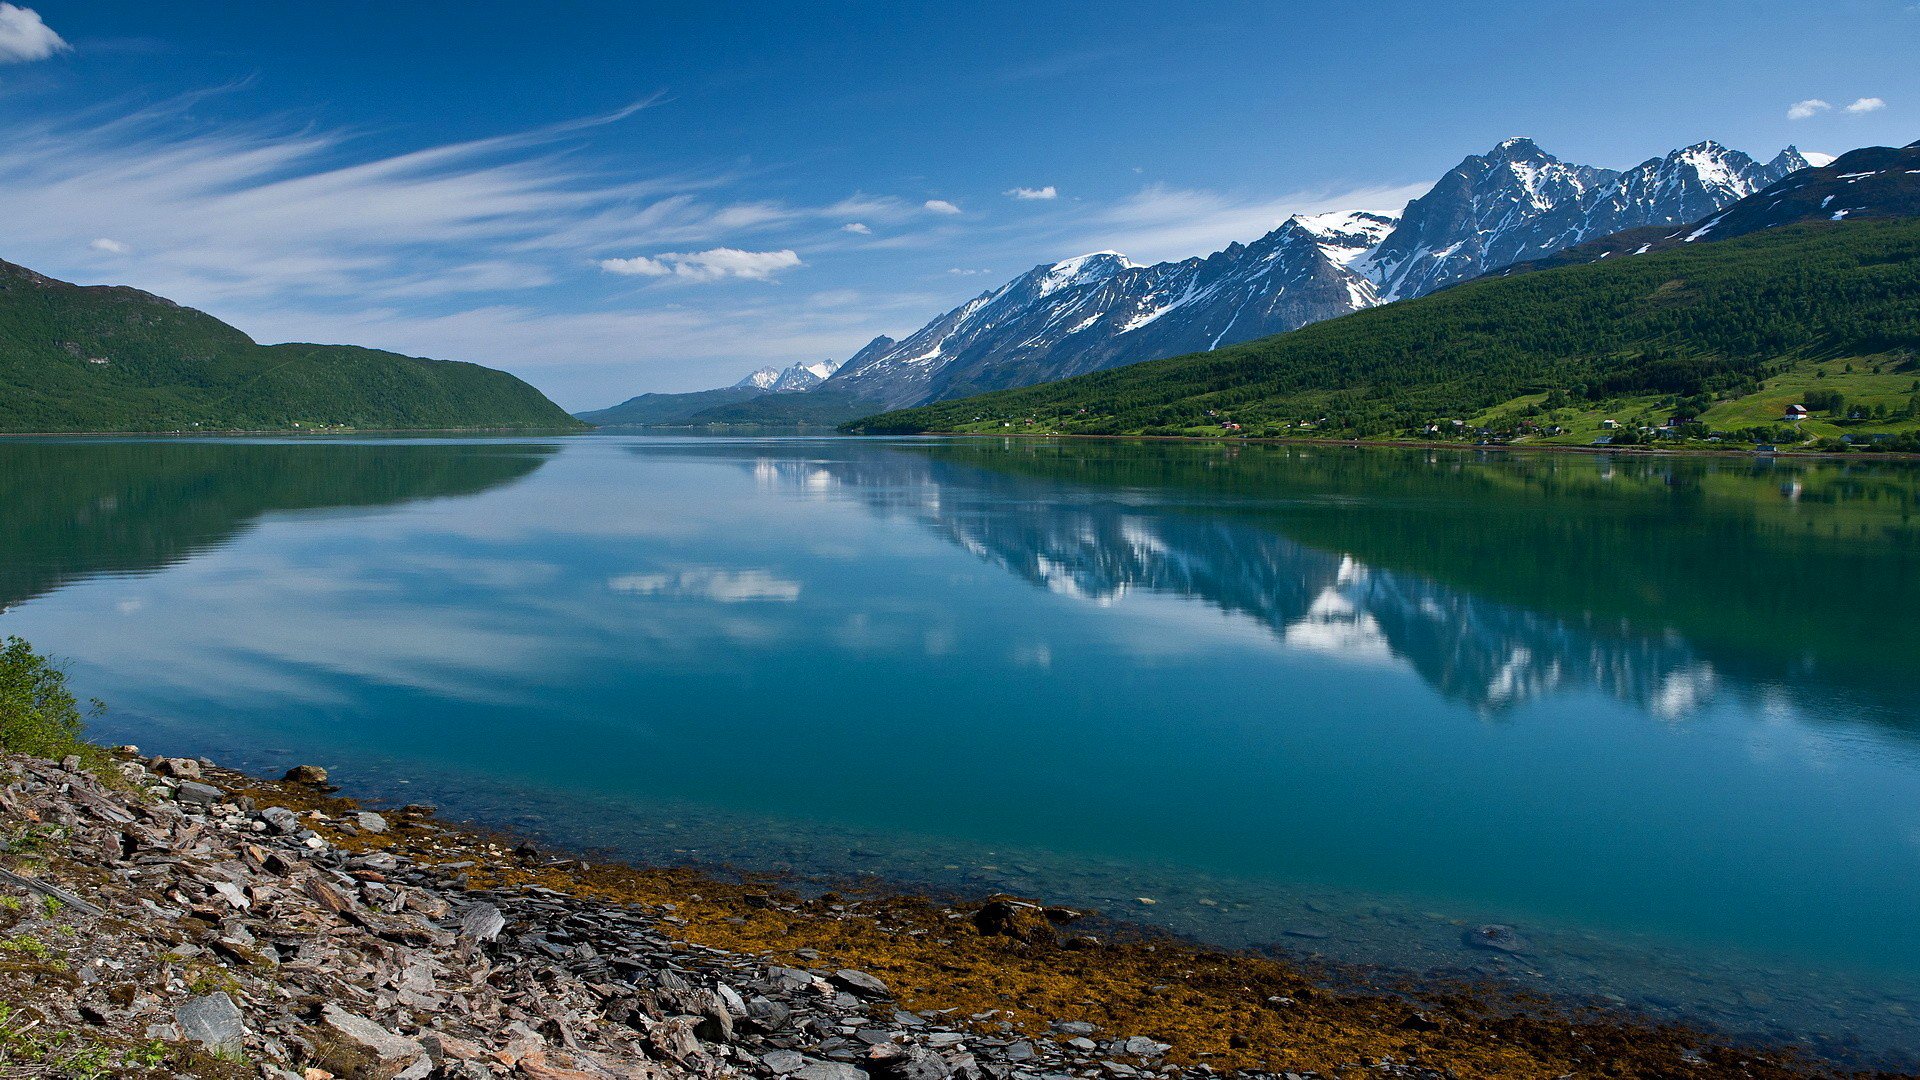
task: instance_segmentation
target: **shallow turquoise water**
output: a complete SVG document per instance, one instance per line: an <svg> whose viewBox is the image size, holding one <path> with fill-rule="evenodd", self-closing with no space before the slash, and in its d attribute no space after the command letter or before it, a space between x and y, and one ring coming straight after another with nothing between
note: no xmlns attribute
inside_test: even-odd
<svg viewBox="0 0 1920 1080"><path fill-rule="evenodd" d="M1402 968L1488 972L1787 1038L1891 1052L1920 1040L1920 471L1888 461L1825 464L1082 443L579 437L559 440L215 441L43 440L0 444L0 627L68 660L78 689L111 702L102 736L269 769L310 760L336 769L355 789L621 854L1045 894L1236 945L1265 945ZM1465 948L1463 926L1510 922L1533 943L1519 959Z"/></svg>

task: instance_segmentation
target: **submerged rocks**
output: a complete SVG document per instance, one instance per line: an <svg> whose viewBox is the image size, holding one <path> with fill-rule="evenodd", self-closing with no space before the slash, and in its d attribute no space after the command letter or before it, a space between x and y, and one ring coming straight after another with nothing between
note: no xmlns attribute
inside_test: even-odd
<svg viewBox="0 0 1920 1080"><path fill-rule="evenodd" d="M1470 947L1511 955L1516 955L1531 951L1531 943L1512 926L1500 924L1488 924L1466 930L1463 936L1463 943Z"/></svg>

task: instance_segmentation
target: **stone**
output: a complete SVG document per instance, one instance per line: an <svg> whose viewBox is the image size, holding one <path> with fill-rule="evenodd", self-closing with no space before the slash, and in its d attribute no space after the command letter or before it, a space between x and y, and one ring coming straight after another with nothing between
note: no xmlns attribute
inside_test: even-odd
<svg viewBox="0 0 1920 1080"><path fill-rule="evenodd" d="M1016 1062L1023 1062L1031 1060L1037 1056L1036 1049L1030 1041L1021 1040L1013 1043L1004 1048L1002 1055L1007 1061Z"/></svg>
<svg viewBox="0 0 1920 1080"><path fill-rule="evenodd" d="M891 994L885 983L879 979L867 973L851 969L840 969L833 973L830 980L833 984L843 987L863 997L878 999L887 997Z"/></svg>
<svg viewBox="0 0 1920 1080"><path fill-rule="evenodd" d="M494 940L505 927L505 919L498 907L486 902L469 908L462 917L459 934L462 939L482 942Z"/></svg>
<svg viewBox="0 0 1920 1080"><path fill-rule="evenodd" d="M223 793L218 789L203 783L192 781L182 781L175 792L175 799L184 804L210 806L223 798Z"/></svg>
<svg viewBox="0 0 1920 1080"><path fill-rule="evenodd" d="M174 1017L184 1038L204 1045L212 1052L229 1054L238 1052L247 1033L243 1015L226 992L216 992L193 998L174 1009Z"/></svg>
<svg viewBox="0 0 1920 1080"><path fill-rule="evenodd" d="M1123 1045L1124 1052L1131 1056L1143 1058L1157 1057L1163 1055L1171 1048L1169 1044L1161 1043L1142 1036L1135 1036L1127 1039Z"/></svg>
<svg viewBox="0 0 1920 1080"><path fill-rule="evenodd" d="M282 835L290 835L300 831L301 827L298 815L291 810L281 806L270 806L260 811L259 816L273 832Z"/></svg>
<svg viewBox="0 0 1920 1080"><path fill-rule="evenodd" d="M923 1047L907 1047L888 1042L874 1046L867 1054L868 1071L875 1077L884 1080L945 1080L952 1075L952 1067L937 1054Z"/></svg>
<svg viewBox="0 0 1920 1080"><path fill-rule="evenodd" d="M868 1080L866 1073L855 1065L832 1061L814 1061L790 1075L799 1080Z"/></svg>
<svg viewBox="0 0 1920 1080"><path fill-rule="evenodd" d="M370 812L360 812L352 816L352 822L362 831L374 834L382 834L388 831L389 825L386 819L379 814Z"/></svg>
<svg viewBox="0 0 1920 1080"><path fill-rule="evenodd" d="M321 1023L330 1038L322 1062L334 1071L359 1080L400 1080L426 1076L433 1065L424 1046L332 1004L322 1008Z"/></svg>
<svg viewBox="0 0 1920 1080"><path fill-rule="evenodd" d="M327 771L322 767L311 765L300 765L289 770L282 779L286 782L313 785L322 785L327 783L329 778Z"/></svg>
<svg viewBox="0 0 1920 1080"><path fill-rule="evenodd" d="M797 1072L807 1065L808 1059L797 1051L786 1049L776 1049L761 1055L760 1060L761 1064L776 1075L785 1075Z"/></svg>
<svg viewBox="0 0 1920 1080"><path fill-rule="evenodd" d="M1056 1032L1070 1036L1090 1036L1098 1030L1097 1026L1089 1022L1081 1021L1054 1021L1051 1026Z"/></svg>
<svg viewBox="0 0 1920 1080"><path fill-rule="evenodd" d="M1531 944L1511 926L1499 924L1487 924L1467 930L1463 935L1463 943L1470 947L1512 955L1531 951Z"/></svg>
<svg viewBox="0 0 1920 1080"><path fill-rule="evenodd" d="M154 764L154 771L162 775L178 779L193 780L201 779L203 774L199 761L189 758L157 758Z"/></svg>

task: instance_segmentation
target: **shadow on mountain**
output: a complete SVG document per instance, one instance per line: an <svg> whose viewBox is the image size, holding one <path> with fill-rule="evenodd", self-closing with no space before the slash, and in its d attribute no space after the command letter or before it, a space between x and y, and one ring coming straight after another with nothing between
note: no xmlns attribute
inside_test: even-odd
<svg viewBox="0 0 1920 1080"><path fill-rule="evenodd" d="M432 498L472 495L530 476L557 448L548 444L455 445L432 443L224 443L149 441L24 441L0 443L0 600L0 610L86 577L154 571L229 542L265 513L345 507L381 507Z"/></svg>
<svg viewBox="0 0 1920 1080"><path fill-rule="evenodd" d="M1672 720L1726 692L1767 697L1825 713L1842 700L1901 728L1918 728L1909 658L1920 653L1920 626L1907 615L1920 597L1920 471L1899 463L1766 463L1743 459L1619 459L1566 455L1512 456L1482 464L1461 453L964 440L802 457L761 456L754 465L764 479L854 494L876 511L913 517L962 548L1042 588L1099 605L1118 605L1134 589L1193 597L1261 624L1288 648L1405 663L1442 694L1489 714L1549 694L1593 689Z"/></svg>

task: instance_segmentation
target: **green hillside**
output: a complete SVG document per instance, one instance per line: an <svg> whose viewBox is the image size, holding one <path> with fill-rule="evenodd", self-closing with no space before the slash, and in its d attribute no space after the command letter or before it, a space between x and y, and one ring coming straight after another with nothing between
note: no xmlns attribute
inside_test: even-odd
<svg viewBox="0 0 1920 1080"><path fill-rule="evenodd" d="M1583 443L1606 437L1625 443L1660 438L1792 443L1849 437L1886 446L1920 439L1920 379L1920 221L1912 219L1796 226L1679 250L1475 282L1218 351L1138 364L1048 384L897 411L846 425L848 430L868 433L1017 432L1258 437L1416 438ZM1780 420L1786 406L1806 398L1815 415L1796 426ZM1700 422L1654 433L1677 413Z"/></svg>
<svg viewBox="0 0 1920 1080"><path fill-rule="evenodd" d="M232 430L278 430L350 427L380 429L507 428L569 429L581 426L537 390L510 374L472 364L417 358L357 347L298 344L263 346L213 317L132 288L73 286L0 261L0 432Z"/></svg>

